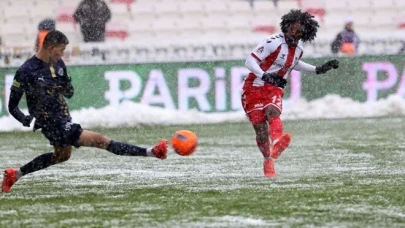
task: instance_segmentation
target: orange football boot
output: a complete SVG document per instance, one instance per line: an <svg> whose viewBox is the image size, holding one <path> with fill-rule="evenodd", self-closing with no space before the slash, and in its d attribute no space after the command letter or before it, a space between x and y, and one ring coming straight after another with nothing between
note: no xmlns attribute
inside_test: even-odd
<svg viewBox="0 0 405 228"><path fill-rule="evenodd" d="M279 158L279 157L282 153L289 145L291 141L291 136L289 133L285 133L279 138L275 140L274 139L273 145L271 149L271 158L275 159Z"/></svg>
<svg viewBox="0 0 405 228"><path fill-rule="evenodd" d="M155 157L164 160L162 159L166 159L167 156L168 142L166 139L161 139L153 148L153 153L155 156Z"/></svg>
<svg viewBox="0 0 405 228"><path fill-rule="evenodd" d="M264 169L264 175L267 177L272 178L276 177L276 173L274 167L274 161L273 159L267 160L269 159L264 159L263 165Z"/></svg>
<svg viewBox="0 0 405 228"><path fill-rule="evenodd" d="M17 173L18 169L8 168L6 170L5 168L4 175L2 185L2 192L8 193L9 191L10 193L11 188L16 181L18 180L17 175Z"/></svg>

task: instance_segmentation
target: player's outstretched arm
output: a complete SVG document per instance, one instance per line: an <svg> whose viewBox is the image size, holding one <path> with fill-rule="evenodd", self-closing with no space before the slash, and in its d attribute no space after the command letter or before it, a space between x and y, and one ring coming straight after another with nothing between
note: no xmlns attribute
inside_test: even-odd
<svg viewBox="0 0 405 228"><path fill-rule="evenodd" d="M332 60L322 65L318 66L314 66L310 64L304 62L300 60L296 66L295 65L294 70L308 72L314 72L317 74L322 74L332 69L337 69L339 66L339 61L337 60Z"/></svg>
<svg viewBox="0 0 405 228"><path fill-rule="evenodd" d="M293 69L297 71L312 72L314 72L315 74L316 66L303 62L305 61L299 60L297 64Z"/></svg>
<svg viewBox="0 0 405 228"><path fill-rule="evenodd" d="M29 127L33 117L29 116L31 115L26 116L18 107L18 105L20 101L23 94L23 91L20 89L13 89L12 87L11 91L8 106L9 111L12 116L17 120L23 124L23 126Z"/></svg>

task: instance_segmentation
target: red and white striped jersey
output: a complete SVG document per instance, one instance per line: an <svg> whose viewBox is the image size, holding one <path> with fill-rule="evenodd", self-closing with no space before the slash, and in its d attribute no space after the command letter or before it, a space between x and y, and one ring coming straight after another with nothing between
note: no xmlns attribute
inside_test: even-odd
<svg viewBox="0 0 405 228"><path fill-rule="evenodd" d="M301 39L296 47L289 47L286 42L283 33L279 33L270 36L264 40L260 42L256 48L252 51L251 55L256 61L253 63L246 62L248 68L251 69L258 66L249 66L249 64L258 64L261 69L257 70L271 73L275 72L286 79L290 73L297 64L299 64L301 58L303 54L303 44ZM245 84L251 84L254 86L263 86L265 82L261 80L261 75L255 75L253 70L245 80Z"/></svg>

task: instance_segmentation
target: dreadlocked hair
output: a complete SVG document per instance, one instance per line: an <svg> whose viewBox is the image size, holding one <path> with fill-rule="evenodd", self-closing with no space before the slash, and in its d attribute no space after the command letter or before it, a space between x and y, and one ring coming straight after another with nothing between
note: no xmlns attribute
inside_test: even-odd
<svg viewBox="0 0 405 228"><path fill-rule="evenodd" d="M303 12L300 10L291 10L290 12L282 16L280 26L281 26L281 30L283 33L287 33L288 29L293 23L298 22L305 27L304 28L303 34L301 40L304 42L311 42L316 36L317 30L318 32L319 25L317 21L313 19L315 17L307 12Z"/></svg>

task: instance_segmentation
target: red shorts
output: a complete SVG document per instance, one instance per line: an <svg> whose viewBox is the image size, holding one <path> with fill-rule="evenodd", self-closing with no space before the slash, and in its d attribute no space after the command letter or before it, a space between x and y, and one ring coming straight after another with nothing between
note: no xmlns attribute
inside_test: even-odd
<svg viewBox="0 0 405 228"><path fill-rule="evenodd" d="M250 121L254 125L266 121L267 119L265 112L266 107L271 106L275 107L282 113L282 99L284 94L284 90L278 87L273 86L269 84L265 84L264 86L257 86L257 87L249 85L245 85L243 89L242 98L242 106Z"/></svg>

